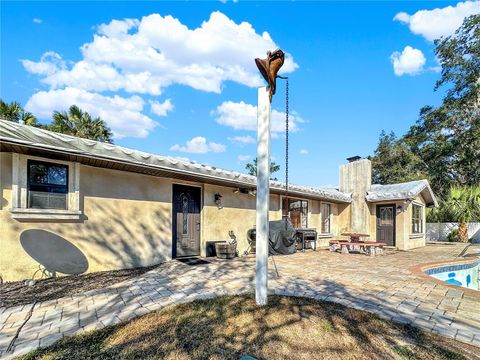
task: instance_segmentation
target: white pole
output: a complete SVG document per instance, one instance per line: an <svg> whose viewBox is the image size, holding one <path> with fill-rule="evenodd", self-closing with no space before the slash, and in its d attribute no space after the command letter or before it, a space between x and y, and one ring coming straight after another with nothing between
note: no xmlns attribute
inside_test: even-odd
<svg viewBox="0 0 480 360"><path fill-rule="evenodd" d="M257 181L256 204L256 287L255 291L256 301L257 305L267 305L268 276L268 252L269 230L269 197L270 161L270 110L271 106L269 98L269 93L265 87L258 88L258 104L257 109L258 131L257 154Z"/></svg>

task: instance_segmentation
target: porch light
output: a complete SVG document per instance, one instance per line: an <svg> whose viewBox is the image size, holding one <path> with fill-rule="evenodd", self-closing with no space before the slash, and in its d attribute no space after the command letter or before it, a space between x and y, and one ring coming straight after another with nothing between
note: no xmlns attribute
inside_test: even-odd
<svg viewBox="0 0 480 360"><path fill-rule="evenodd" d="M406 210L411 203L412 203L414 199L409 198L405 200L403 204L403 209Z"/></svg>
<svg viewBox="0 0 480 360"><path fill-rule="evenodd" d="M216 204L218 209L222 209L223 208L222 203L222 195L218 193L217 192L214 196L215 205Z"/></svg>

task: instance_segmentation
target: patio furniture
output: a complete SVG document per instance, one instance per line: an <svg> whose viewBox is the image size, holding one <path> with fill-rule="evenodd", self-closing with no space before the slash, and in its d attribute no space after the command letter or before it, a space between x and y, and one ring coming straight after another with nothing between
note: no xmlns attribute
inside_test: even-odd
<svg viewBox="0 0 480 360"><path fill-rule="evenodd" d="M353 242L337 240L330 240L329 243L330 246L329 249L332 253L340 249L342 254L348 254L352 251L356 251L367 255L372 256L383 254L383 248L386 244L382 242Z"/></svg>
<svg viewBox="0 0 480 360"><path fill-rule="evenodd" d="M349 241L348 240L344 240L340 239L341 240L330 240L329 243L329 250L332 252L334 252L341 248L341 243L349 243Z"/></svg>
<svg viewBox="0 0 480 360"><path fill-rule="evenodd" d="M293 236L296 242L296 249L299 250L305 251L306 245L314 243L312 249L316 252L316 244L318 236L316 228L301 228L293 229L290 224L291 231L295 232ZM250 253L255 253L256 231L254 227L247 232L247 238L249 246L248 248L244 253L244 255L248 255ZM272 226L279 221L273 221L269 223ZM272 244L270 244L270 254L272 251Z"/></svg>
<svg viewBox="0 0 480 360"><path fill-rule="evenodd" d="M297 243L302 245L301 246L302 252L306 251L305 250L305 244L312 244L313 242L313 250L316 251L316 249L317 233L316 228L297 228L296 231Z"/></svg>
<svg viewBox="0 0 480 360"><path fill-rule="evenodd" d="M346 232L341 234L342 236L346 236L350 237L350 242L359 242L364 241L362 238L371 236L369 234L355 233Z"/></svg>
<svg viewBox="0 0 480 360"><path fill-rule="evenodd" d="M255 254L256 250L256 246L255 248L256 242L256 230L257 229L253 228L247 231L247 233L248 248L244 251L244 255L253 254Z"/></svg>

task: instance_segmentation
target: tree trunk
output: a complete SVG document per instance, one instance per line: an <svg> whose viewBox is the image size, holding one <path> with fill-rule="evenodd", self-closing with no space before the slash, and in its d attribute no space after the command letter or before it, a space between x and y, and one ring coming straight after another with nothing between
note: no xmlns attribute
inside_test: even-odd
<svg viewBox="0 0 480 360"><path fill-rule="evenodd" d="M465 243L468 242L468 227L466 223L459 223L458 232L458 240Z"/></svg>

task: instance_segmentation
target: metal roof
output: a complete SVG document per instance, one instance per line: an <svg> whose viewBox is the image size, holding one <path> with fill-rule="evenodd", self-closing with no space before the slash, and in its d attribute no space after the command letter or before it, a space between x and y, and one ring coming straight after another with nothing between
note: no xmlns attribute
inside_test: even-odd
<svg viewBox="0 0 480 360"><path fill-rule="evenodd" d="M8 121L0 120L0 135L1 151L22 153L43 156L53 156L57 158L73 161L77 161L89 165L142 173L179 179L192 180L228 186L254 188L256 184L256 177L233 171L229 171L206 165L171 157L152 154L119 146L57 133L26 125ZM289 193L293 196L304 196L310 198L328 200L334 202L351 203L351 195L331 188L311 187L295 185L289 185ZM278 181L270 181L270 188L273 193L285 193L285 184Z"/></svg>
<svg viewBox="0 0 480 360"><path fill-rule="evenodd" d="M371 202L375 202L393 200L405 200L409 199L412 200L420 194L422 195L428 205L438 206L438 205L434 194L427 180L419 180L415 181L386 185L375 184L371 186L371 189L367 193L366 199Z"/></svg>

